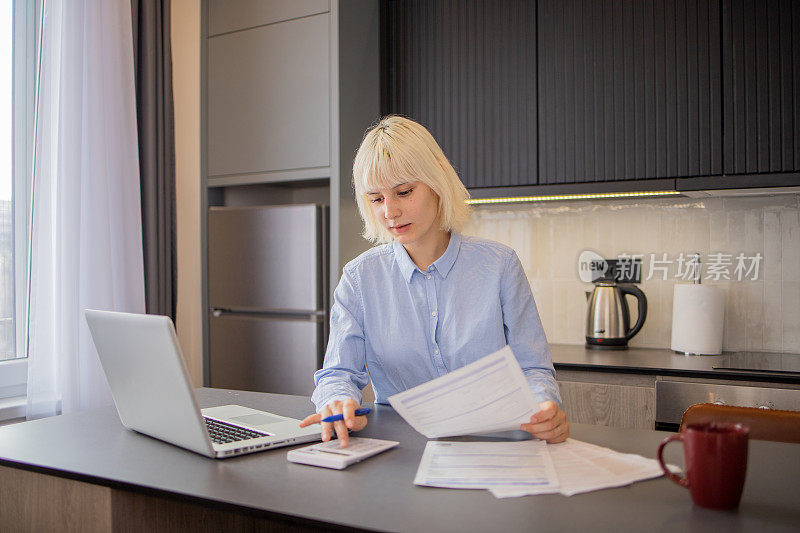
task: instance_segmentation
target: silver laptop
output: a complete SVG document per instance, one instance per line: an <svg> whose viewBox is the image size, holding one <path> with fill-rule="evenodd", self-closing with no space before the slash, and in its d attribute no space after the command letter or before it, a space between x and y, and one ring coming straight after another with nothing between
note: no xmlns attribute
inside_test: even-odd
<svg viewBox="0 0 800 533"><path fill-rule="evenodd" d="M299 420L237 405L199 409L171 319L165 316L132 314L86 309L85 316L123 425L133 430L210 457L223 458L321 439L319 425L302 428L298 427Z"/></svg>

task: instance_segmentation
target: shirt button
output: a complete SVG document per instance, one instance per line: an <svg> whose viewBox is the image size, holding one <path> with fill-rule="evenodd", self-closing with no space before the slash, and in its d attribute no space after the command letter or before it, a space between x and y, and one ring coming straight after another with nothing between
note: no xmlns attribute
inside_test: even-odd
<svg viewBox="0 0 800 533"><path fill-rule="evenodd" d="M431 279L431 275L429 273L426 277L427 279Z"/></svg>
<svg viewBox="0 0 800 533"><path fill-rule="evenodd" d="M437 311L434 311L431 313L433 317L436 317L437 315Z"/></svg>
<svg viewBox="0 0 800 533"><path fill-rule="evenodd" d="M434 354L438 355L439 354L439 350L437 349L435 349L434 352Z"/></svg>

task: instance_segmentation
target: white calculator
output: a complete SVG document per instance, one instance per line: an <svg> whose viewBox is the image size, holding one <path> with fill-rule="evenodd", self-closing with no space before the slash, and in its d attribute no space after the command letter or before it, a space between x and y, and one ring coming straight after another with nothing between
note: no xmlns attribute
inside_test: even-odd
<svg viewBox="0 0 800 533"><path fill-rule="evenodd" d="M400 442L377 439L354 437L350 437L347 448L341 448L338 439L315 444L294 450L290 450L287 454L287 459L292 462L335 469L343 469L352 464L397 446Z"/></svg>

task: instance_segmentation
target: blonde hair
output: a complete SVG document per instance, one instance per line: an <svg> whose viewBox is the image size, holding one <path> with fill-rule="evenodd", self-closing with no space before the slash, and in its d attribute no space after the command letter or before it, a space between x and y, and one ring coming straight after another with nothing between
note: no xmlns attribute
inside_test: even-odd
<svg viewBox="0 0 800 533"><path fill-rule="evenodd" d="M366 192L392 188L404 182L422 182L431 188L438 197L438 220L442 229L446 231L460 231L470 216L470 208L466 201L470 196L444 153L428 130L418 123L402 116L391 115L384 118L366 133L354 159L353 172L353 184L359 212L364 224L363 237L374 243L392 242L392 234L375 218Z"/></svg>

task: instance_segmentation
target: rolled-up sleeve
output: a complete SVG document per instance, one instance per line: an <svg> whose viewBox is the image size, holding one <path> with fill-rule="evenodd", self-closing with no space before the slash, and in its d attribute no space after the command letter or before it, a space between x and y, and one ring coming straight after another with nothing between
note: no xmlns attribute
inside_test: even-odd
<svg viewBox="0 0 800 533"><path fill-rule="evenodd" d="M501 301L506 341L517 358L530 387L540 402L551 400L561 405L561 398L546 338L527 278L516 253L512 252L507 262L501 285Z"/></svg>
<svg viewBox="0 0 800 533"><path fill-rule="evenodd" d="M318 411L332 401L338 400L353 399L360 403L362 399L361 391L370 381L366 370L364 324L364 314L356 278L346 267L334 293L334 301L331 312L330 327L330 335L324 360L323 367L313 375L316 387L311 399Z"/></svg>

